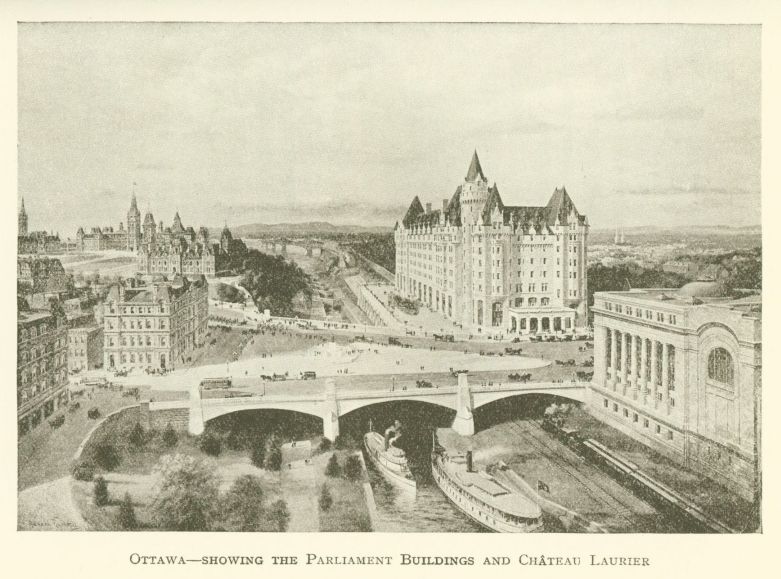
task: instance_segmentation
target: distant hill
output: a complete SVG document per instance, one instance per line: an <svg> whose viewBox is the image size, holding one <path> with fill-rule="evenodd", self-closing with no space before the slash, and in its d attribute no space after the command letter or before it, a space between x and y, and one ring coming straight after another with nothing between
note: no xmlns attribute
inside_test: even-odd
<svg viewBox="0 0 781 579"><path fill-rule="evenodd" d="M662 226L648 225L646 226L623 227L623 232L627 236L633 233L637 234L660 233L666 232L679 233L687 233L695 235L762 235L761 225L739 226L716 225L710 226L672 226L668 227ZM603 234L610 233L612 236L615 232L615 227L609 228L595 228L591 231L598 233Z"/></svg>
<svg viewBox="0 0 781 579"><path fill-rule="evenodd" d="M301 223L289 223L267 224L260 223L235 226L231 227L232 234L239 237L253 237L287 235L347 234L352 233L388 233L392 231L392 227L382 226L336 225L326 222L305 222ZM219 235L221 228L212 229Z"/></svg>

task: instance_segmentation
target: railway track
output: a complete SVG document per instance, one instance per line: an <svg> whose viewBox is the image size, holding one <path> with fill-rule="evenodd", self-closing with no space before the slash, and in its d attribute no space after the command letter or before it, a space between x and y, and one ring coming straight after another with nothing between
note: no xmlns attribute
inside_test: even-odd
<svg viewBox="0 0 781 579"><path fill-rule="evenodd" d="M637 524L637 513L621 498L596 480L605 476L602 472L584 463L569 449L556 444L552 441L542 431L536 432L536 425L530 425L527 421L515 420L505 424L508 428L518 435L541 455L548 460L578 483L595 503L604 507L608 511L631 525ZM582 473L585 468L590 474ZM635 500L647 504L643 501Z"/></svg>

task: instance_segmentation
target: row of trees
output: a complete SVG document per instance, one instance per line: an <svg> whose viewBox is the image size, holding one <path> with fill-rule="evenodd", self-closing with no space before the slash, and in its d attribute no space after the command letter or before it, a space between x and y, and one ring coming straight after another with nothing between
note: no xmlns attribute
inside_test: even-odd
<svg viewBox="0 0 781 579"><path fill-rule="evenodd" d="M241 475L225 493L220 493L219 480L214 466L198 458L181 454L163 456L152 472L156 479L155 495L151 507L154 527L161 530L176 531L227 531L242 532L265 531L284 532L287 528L290 516L286 503L281 499L267 503L261 478L253 475ZM120 504L116 517L117 527L126 530L133 530L139 526L130 494L126 493ZM111 504L108 482L100 475L94 482L93 496L95 505L101 507Z"/></svg>
<svg viewBox="0 0 781 579"><path fill-rule="evenodd" d="M242 264L243 277L240 283L250 294L260 310L269 309L276 315L285 316L294 316L293 300L299 294L303 294L307 300L311 300L312 294L310 277L295 264L287 261L281 256L271 256L253 249L247 252Z"/></svg>

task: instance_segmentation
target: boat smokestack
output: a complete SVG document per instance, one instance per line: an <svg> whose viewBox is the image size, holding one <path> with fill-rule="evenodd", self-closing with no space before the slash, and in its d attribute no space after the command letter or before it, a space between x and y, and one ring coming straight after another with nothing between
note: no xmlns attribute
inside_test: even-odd
<svg viewBox="0 0 781 579"><path fill-rule="evenodd" d="M473 472L473 459L472 452L473 451L470 450L466 451L466 471L469 472Z"/></svg>

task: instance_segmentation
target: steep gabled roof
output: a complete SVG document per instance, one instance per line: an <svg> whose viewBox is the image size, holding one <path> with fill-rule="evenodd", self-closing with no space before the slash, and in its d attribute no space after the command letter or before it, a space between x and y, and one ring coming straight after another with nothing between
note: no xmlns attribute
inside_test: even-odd
<svg viewBox="0 0 781 579"><path fill-rule="evenodd" d="M573 202L567 193L565 187L560 188L556 188L546 207L547 215L547 221L549 225L553 225L558 218L559 222L563 225L568 223L568 217L573 209L577 212Z"/></svg>
<svg viewBox="0 0 781 579"><path fill-rule="evenodd" d="M478 176L483 180L486 181L486 179L483 173L478 156L476 150L475 150L472 158L466 178L466 181L472 182L476 181Z"/></svg>
<svg viewBox="0 0 781 579"><path fill-rule="evenodd" d="M405 227L409 227L417 220L420 215L425 214L425 211L418 197L419 196L415 196L405 216L402 221Z"/></svg>
<svg viewBox="0 0 781 579"><path fill-rule="evenodd" d="M458 186L445 211L445 216L446 222L456 226L461 226L461 210L460 199L462 188Z"/></svg>
<svg viewBox="0 0 781 579"><path fill-rule="evenodd" d="M494 186L488 189L489 193L483 209L482 216L483 223L487 225L491 223L491 215L495 207L498 207L500 212L504 212L505 208L498 190L498 189L495 183Z"/></svg>

